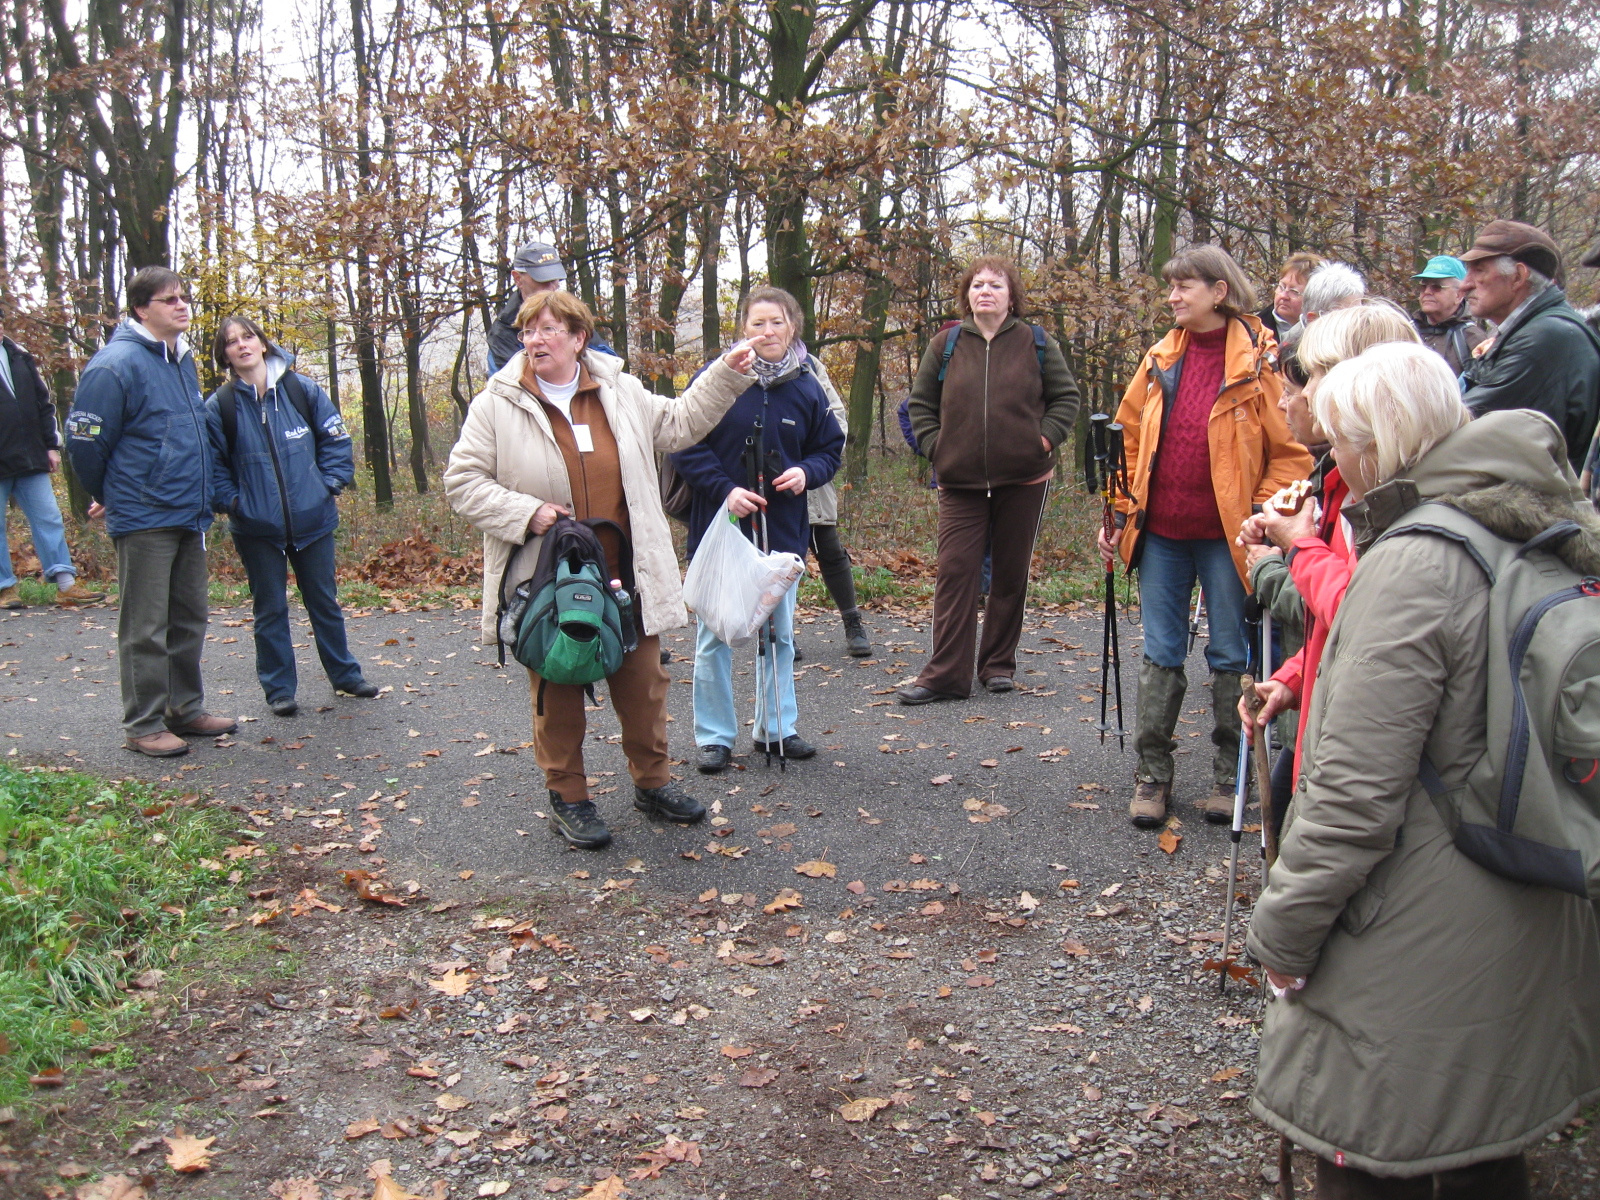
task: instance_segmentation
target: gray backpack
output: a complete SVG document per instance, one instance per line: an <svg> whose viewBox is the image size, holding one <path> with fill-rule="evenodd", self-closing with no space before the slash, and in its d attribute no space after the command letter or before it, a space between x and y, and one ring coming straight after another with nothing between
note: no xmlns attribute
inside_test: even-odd
<svg viewBox="0 0 1600 1200"><path fill-rule="evenodd" d="M1379 539L1423 533L1444 537L1463 545L1490 580L1487 748L1458 785L1449 786L1425 755L1418 776L1453 831L1455 844L1469 859L1502 876L1600 901L1600 580L1574 572L1549 549L1580 529L1574 522L1559 522L1524 543L1502 539L1460 510L1436 501L1417 506Z"/></svg>

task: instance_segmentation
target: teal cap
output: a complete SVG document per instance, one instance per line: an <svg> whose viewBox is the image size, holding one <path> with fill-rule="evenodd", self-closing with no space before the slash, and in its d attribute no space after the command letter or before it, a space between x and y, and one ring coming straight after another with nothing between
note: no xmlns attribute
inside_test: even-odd
<svg viewBox="0 0 1600 1200"><path fill-rule="evenodd" d="M1436 280L1447 279L1459 281L1465 280L1467 272L1464 264L1460 259L1447 255L1433 256L1422 271L1414 275L1414 279L1421 280L1432 279Z"/></svg>

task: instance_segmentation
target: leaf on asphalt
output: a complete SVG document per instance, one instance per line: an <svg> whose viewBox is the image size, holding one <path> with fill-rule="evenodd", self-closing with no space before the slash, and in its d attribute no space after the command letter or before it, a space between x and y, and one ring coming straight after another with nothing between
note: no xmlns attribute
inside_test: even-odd
<svg viewBox="0 0 1600 1200"><path fill-rule="evenodd" d="M834 878L837 873L837 865L823 860L813 860L794 866L794 872L813 878Z"/></svg>
<svg viewBox="0 0 1600 1200"><path fill-rule="evenodd" d="M1058 883L1058 888L1062 890L1071 890L1080 887L1080 882L1076 879L1064 879Z"/></svg>
<svg viewBox="0 0 1600 1200"><path fill-rule="evenodd" d="M216 1141L216 1137L200 1138L189 1137L180 1126L173 1135L162 1138L170 1149L165 1161L177 1173L192 1173L208 1169L210 1165L210 1147Z"/></svg>
<svg viewBox="0 0 1600 1200"><path fill-rule="evenodd" d="M1141 1012L1147 1012L1151 1011L1154 1002L1152 996L1147 994L1141 997L1137 1003L1137 1009Z"/></svg>
<svg viewBox="0 0 1600 1200"><path fill-rule="evenodd" d="M472 1101L445 1091L436 1098L435 1105L443 1111L451 1112L458 1111L472 1105Z"/></svg>
<svg viewBox="0 0 1600 1200"><path fill-rule="evenodd" d="M988 987L994 986L995 982L994 978L986 975L975 974L970 976L966 980L966 985L971 988Z"/></svg>
<svg viewBox="0 0 1600 1200"><path fill-rule="evenodd" d="M846 1122L857 1123L870 1121L879 1111L890 1106L891 1100L874 1097L865 1097L847 1102L838 1109L841 1116Z"/></svg>
<svg viewBox="0 0 1600 1200"><path fill-rule="evenodd" d="M739 1086L750 1088L763 1088L779 1077L779 1072L775 1069L764 1067L753 1066L746 1069L740 1076L738 1080Z"/></svg>
<svg viewBox="0 0 1600 1200"><path fill-rule="evenodd" d="M939 901L931 901L919 910L921 916L934 916L942 914L945 910L944 904ZM909 954L903 957L911 957ZM889 957L896 957L894 954Z"/></svg>
<svg viewBox="0 0 1600 1200"><path fill-rule="evenodd" d="M369 1175L375 1176L375 1185L371 1200L429 1200L429 1198L416 1195L406 1190L391 1177L389 1160L378 1160L369 1166ZM381 1165L381 1172L376 1170Z"/></svg>
<svg viewBox="0 0 1600 1200"><path fill-rule="evenodd" d="M629 1189L625 1187L621 1177L616 1175L611 1175L605 1179L598 1181L581 1194L580 1200L617 1200L621 1197L631 1194Z"/></svg>
<svg viewBox="0 0 1600 1200"><path fill-rule="evenodd" d="M979 765L986 768L996 768L999 764L998 760L994 759L983 759L985 760L980 760Z"/></svg>
<svg viewBox="0 0 1600 1200"><path fill-rule="evenodd" d="M942 786L948 784L953 781L953 775L949 774L941 774L930 779L930 784L934 786Z"/></svg>
<svg viewBox="0 0 1600 1200"><path fill-rule="evenodd" d="M1085 1084L1082 1088L1082 1094L1084 1099L1091 1102L1099 1101L1102 1097L1101 1090L1093 1085Z"/></svg>
<svg viewBox="0 0 1600 1200"><path fill-rule="evenodd" d="M1029 1030L1034 1032L1080 1034L1084 1032L1083 1028L1069 1023L1057 1023L1049 1025L1029 1025Z"/></svg>
<svg viewBox="0 0 1600 1200"><path fill-rule="evenodd" d="M737 953L732 956L733 960L748 966L757 967L770 967L780 965L787 960L784 952L776 947L772 947L760 954L750 953Z"/></svg>
<svg viewBox="0 0 1600 1200"><path fill-rule="evenodd" d="M368 871L357 869L340 872L343 882L362 900L389 906L402 907L406 906L406 900L386 892L384 883Z"/></svg>
<svg viewBox="0 0 1600 1200"><path fill-rule="evenodd" d="M1017 908L1030 912L1038 908L1040 902L1027 891L1022 891L1017 902Z"/></svg>
<svg viewBox="0 0 1600 1200"><path fill-rule="evenodd" d="M458 1147L465 1147L470 1145L481 1137L481 1130L448 1130L439 1135Z"/></svg>
<svg viewBox="0 0 1600 1200"><path fill-rule="evenodd" d="M548 1194L555 1194L566 1190L569 1185L569 1181L564 1178L558 1177L551 1177L546 1179L541 1189Z"/></svg>
<svg viewBox="0 0 1600 1200"><path fill-rule="evenodd" d="M685 1141L669 1134L662 1146L646 1150L635 1156L646 1164L630 1170L629 1178L635 1181L660 1178L661 1171L674 1163L685 1162L695 1166L701 1165L699 1143Z"/></svg>
<svg viewBox="0 0 1600 1200"><path fill-rule="evenodd" d="M774 900L763 906L762 910L765 914L770 915L796 908L803 907L802 894L797 890L790 888L782 888L778 893Z"/></svg>
<svg viewBox="0 0 1600 1200"><path fill-rule="evenodd" d="M344 1134L346 1140L357 1140L363 1137L376 1132L381 1128L381 1122L376 1118L367 1118L349 1124L346 1128Z"/></svg>
<svg viewBox="0 0 1600 1200"><path fill-rule="evenodd" d="M1169 828L1163 830L1158 839L1158 844L1161 850L1170 855L1176 852L1182 840L1182 836Z"/></svg>
<svg viewBox="0 0 1600 1200"><path fill-rule="evenodd" d="M994 1113L987 1111L981 1111L974 1114L975 1119L986 1127L991 1127L997 1122L997 1118Z"/></svg>
<svg viewBox="0 0 1600 1200"><path fill-rule="evenodd" d="M510 1181L485 1181L479 1185L477 1192L478 1197L491 1197L503 1195L510 1190L511 1185Z"/></svg>
<svg viewBox="0 0 1600 1200"><path fill-rule="evenodd" d="M1099 894L1103 897L1110 897L1116 895L1121 889L1123 885L1121 882L1116 882L1103 889Z"/></svg>
<svg viewBox="0 0 1600 1200"><path fill-rule="evenodd" d="M102 1178L92 1183L81 1186L74 1193L74 1200L147 1200L148 1192L132 1177L121 1174L114 1174ZM304 1200L319 1200L320 1193L304 1193ZM289 1193L283 1200L298 1200L297 1193ZM280 1194L274 1191L275 1196Z"/></svg>
<svg viewBox="0 0 1600 1200"><path fill-rule="evenodd" d="M746 1057L754 1053L753 1047L740 1047L732 1045L724 1045L721 1049L722 1055L731 1059L738 1059Z"/></svg>
<svg viewBox="0 0 1600 1200"><path fill-rule="evenodd" d="M1211 1082L1220 1083L1226 1082L1238 1077L1243 1074L1243 1068L1236 1066L1221 1069L1211 1076Z"/></svg>
<svg viewBox="0 0 1600 1200"><path fill-rule="evenodd" d="M849 882L845 886L847 891L858 896L864 894L866 890L866 886L863 881L858 880Z"/></svg>
<svg viewBox="0 0 1600 1200"><path fill-rule="evenodd" d="M478 976L472 972L460 972L453 966L442 978L429 980L429 986L449 996L456 997L464 995L470 988L472 983Z"/></svg>

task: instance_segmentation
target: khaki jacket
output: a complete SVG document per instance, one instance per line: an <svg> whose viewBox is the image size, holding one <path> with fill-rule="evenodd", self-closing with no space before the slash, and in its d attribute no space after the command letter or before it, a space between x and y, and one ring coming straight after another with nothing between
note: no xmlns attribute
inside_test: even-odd
<svg viewBox="0 0 1600 1200"><path fill-rule="evenodd" d="M811 524L836 525L838 518L837 491L833 480L819 487L807 491L808 519ZM848 437L847 411L839 394L820 359L812 355L811 368L827 399L830 411L844 434Z"/></svg>
<svg viewBox="0 0 1600 1200"><path fill-rule="evenodd" d="M523 357L520 352L491 378L471 405L444 475L445 492L453 510L484 533L484 574L482 600L482 641L496 643L495 617L503 578L508 592L534 572L540 539L527 537L528 521L544 502L570 506L573 497L565 464L542 404L520 385ZM661 502L654 454L673 452L699 442L754 379L716 361L676 399L651 393L612 356L585 352L584 363L600 390L600 398L617 443L632 535L637 593L646 636L686 624L678 561Z"/></svg>
<svg viewBox="0 0 1600 1200"><path fill-rule="evenodd" d="M1253 313L1229 322L1225 353L1224 382L1209 419L1208 438L1213 483L1219 514L1239 575L1247 590L1252 586L1243 549L1233 541L1254 504L1262 503L1288 483L1308 477L1314 464L1308 451L1292 439L1278 404L1283 385L1275 370L1275 342ZM1116 507L1126 521L1120 547L1125 563L1136 565L1153 467L1157 461L1165 406L1176 396L1180 365L1188 345L1188 331L1176 327L1148 353L1125 393L1115 419L1122 424L1132 498L1119 498Z"/></svg>
<svg viewBox="0 0 1600 1200"><path fill-rule="evenodd" d="M1417 778L1423 752L1454 786L1486 747L1486 665L1491 643L1488 583L1464 547L1420 534L1383 541L1362 556L1330 632L1307 717L1302 764L1270 881L1252 916L1247 946L1260 961L1280 973L1309 977L1305 989L1267 1007L1252 1109L1267 1123L1318 1154L1379 1175L1418 1176L1516 1154L1560 1126L1600 1093L1600 943L1594 906L1577 896L1507 880L1474 864L1456 849L1446 822ZM1562 435L1546 417L1525 411L1492 414L1451 434L1408 472L1421 499L1446 498L1500 535L1524 539L1563 518L1583 521L1586 530L1562 545L1562 555L1586 571L1600 561L1600 524L1574 485ZM1403 481L1392 481L1345 510L1364 546L1404 514Z"/></svg>

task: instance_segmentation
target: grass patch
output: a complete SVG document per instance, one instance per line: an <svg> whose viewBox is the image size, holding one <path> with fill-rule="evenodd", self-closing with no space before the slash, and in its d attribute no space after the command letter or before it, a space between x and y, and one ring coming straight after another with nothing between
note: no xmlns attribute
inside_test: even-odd
<svg viewBox="0 0 1600 1200"><path fill-rule="evenodd" d="M171 968L210 927L211 918L230 888L223 878L222 851L229 843L224 812L203 806L195 796L176 797L133 782L111 783L75 772L0 765L0 1038L0 1105L36 1094L27 1077L49 1068L66 1068L78 1056L126 1031L144 1004L125 988L144 971Z"/></svg>

